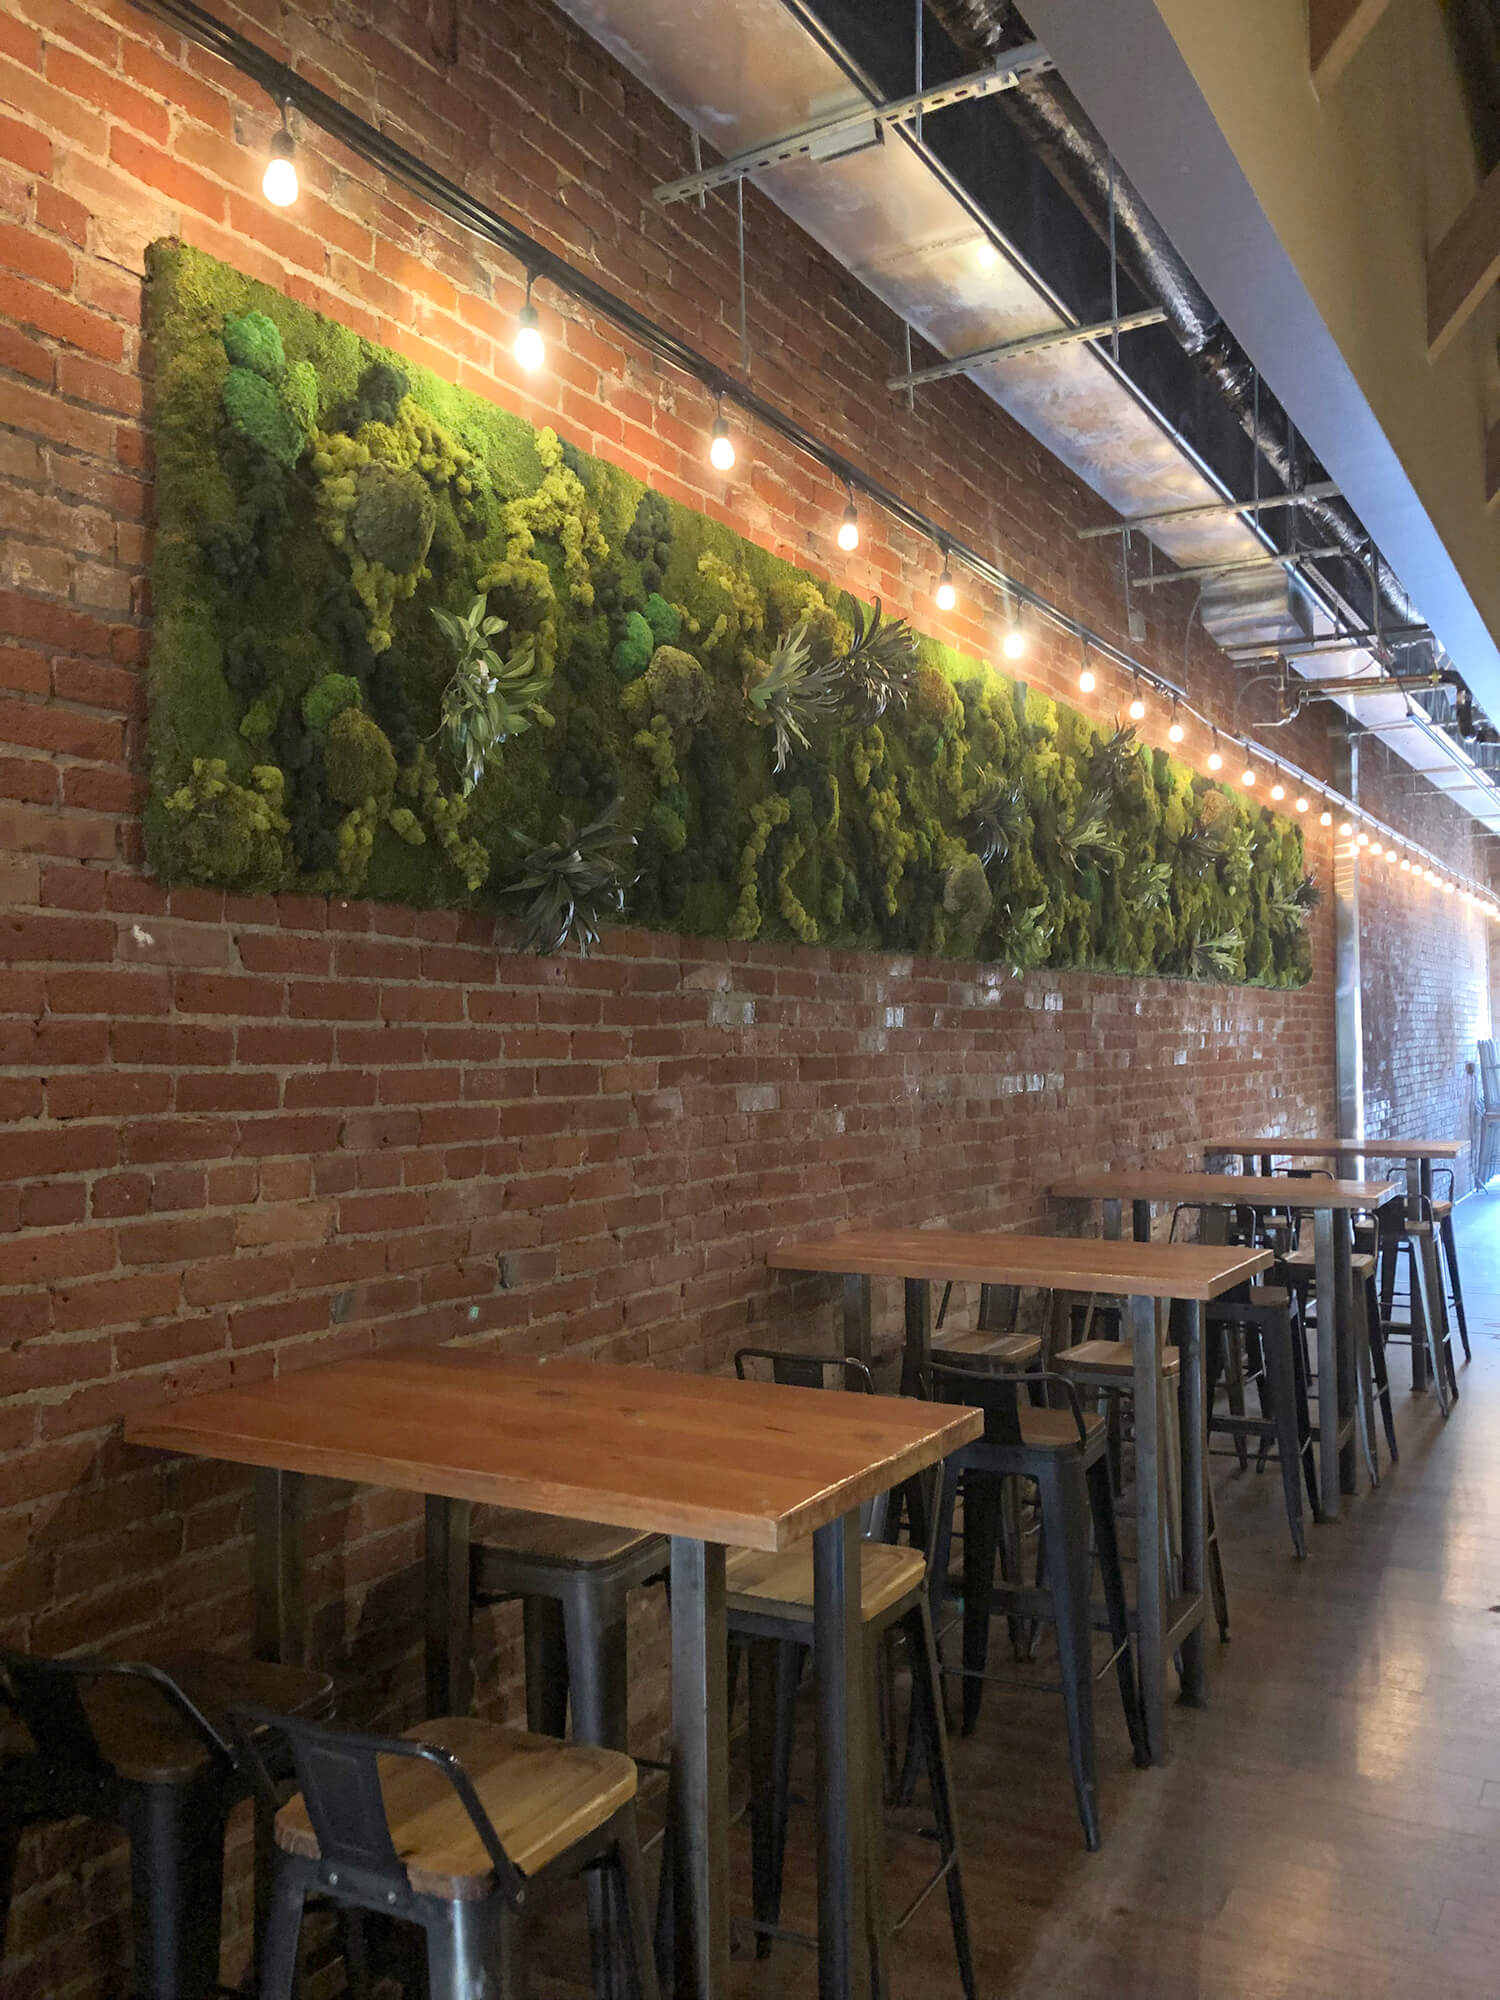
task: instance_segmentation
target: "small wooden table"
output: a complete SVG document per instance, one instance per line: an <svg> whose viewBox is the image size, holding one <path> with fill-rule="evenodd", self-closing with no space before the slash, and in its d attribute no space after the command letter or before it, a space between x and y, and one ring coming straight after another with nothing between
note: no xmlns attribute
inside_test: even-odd
<svg viewBox="0 0 1500 2000"><path fill-rule="evenodd" d="M303 1482L308 1474L387 1486L426 1495L426 1639L428 1712L466 1714L472 1701L468 1533L472 1503L490 1503L670 1535L672 1577L674 1894L678 1994L720 2000L729 1992L726 1543L773 1551L813 1536L818 1705L820 2000L868 2000L878 1887L870 1861L861 1622L859 1506L980 1434L979 1411L626 1367L512 1360L472 1349L395 1349L184 1400L129 1419L126 1441L256 1467L255 1648L262 1657L300 1660L306 1636L302 1554Z"/></svg>
<svg viewBox="0 0 1500 2000"><path fill-rule="evenodd" d="M1151 1208L1158 1203L1261 1210L1299 1208L1313 1212L1315 1233L1315 1273L1319 1299L1334 1301L1334 1311L1318 1313L1320 1434L1319 1473L1322 1513L1329 1521L1339 1517L1341 1494L1357 1491L1355 1398L1358 1367L1355 1353L1351 1215L1379 1207L1400 1192L1394 1183L1126 1169L1076 1177L1051 1187L1053 1198L1101 1201L1106 1235L1120 1234L1123 1202L1131 1201L1134 1236L1143 1243L1151 1239ZM1333 1385L1331 1413L1325 1406L1325 1385Z"/></svg>
<svg viewBox="0 0 1500 2000"><path fill-rule="evenodd" d="M1137 1612L1139 1658L1147 1739L1153 1761L1167 1756L1166 1681L1168 1661L1181 1648L1183 1700L1198 1706L1204 1701L1206 1423L1200 1329L1201 1305L1254 1276L1271 1262L1270 1252L1211 1245L1164 1245L1112 1240L938 1230L858 1230L781 1244L768 1259L774 1269L836 1273L844 1278L845 1352L868 1363L871 1353L871 1280L882 1276L904 1280L906 1312L906 1380L923 1378L930 1358L931 1281L953 1279L986 1284L1126 1295L1134 1368L1138 1546ZM1159 1442L1162 1407L1161 1338L1155 1302L1181 1300L1185 1309L1179 1392L1182 1432L1182 1589L1171 1594L1164 1548L1166 1457Z"/></svg>
<svg viewBox="0 0 1500 2000"><path fill-rule="evenodd" d="M1234 1138L1210 1142L1204 1152L1240 1154L1247 1174L1255 1172L1257 1163L1262 1173L1271 1174L1274 1157L1332 1159L1339 1175L1354 1175L1363 1160L1400 1160L1404 1164L1407 1195L1417 1190L1424 1204L1432 1200L1432 1170L1435 1162L1453 1162L1468 1148L1465 1141L1388 1138L1352 1140L1322 1137L1302 1138L1264 1135L1257 1138ZM1431 1295L1441 1309L1442 1291L1436 1241L1419 1249ZM1411 1343L1413 1389L1428 1387L1430 1375L1424 1341L1414 1337ZM1382 1293L1388 1309L1389 1289ZM1407 1219L1419 1219L1407 1208Z"/></svg>

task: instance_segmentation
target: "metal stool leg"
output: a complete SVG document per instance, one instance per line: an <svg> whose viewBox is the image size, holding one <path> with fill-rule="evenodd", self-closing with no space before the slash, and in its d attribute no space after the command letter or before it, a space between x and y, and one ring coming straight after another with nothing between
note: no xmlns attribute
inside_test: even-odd
<svg viewBox="0 0 1500 2000"><path fill-rule="evenodd" d="M523 1600L524 1645L527 1727L531 1732L561 1738L566 1735L569 1684L568 1661L562 1605L554 1598L527 1595Z"/></svg>
<svg viewBox="0 0 1500 2000"><path fill-rule="evenodd" d="M314 1883L314 1864L284 1856L279 1859L271 1892L261 1960L261 1974L258 1989L260 2000L292 2000L295 1993L301 1928L306 1895Z"/></svg>
<svg viewBox="0 0 1500 2000"><path fill-rule="evenodd" d="M976 1725L982 1701L983 1675L987 1659L993 1583L1000 1535L1001 1492L998 1478L970 1472L964 1483L963 1643L962 1732L967 1737Z"/></svg>
<svg viewBox="0 0 1500 2000"><path fill-rule="evenodd" d="M1069 1458L1047 1464L1040 1472L1038 1485L1052 1553L1053 1593L1062 1684L1077 1805L1089 1851L1097 1851L1101 1841L1098 1816L1089 1586L1091 1569L1088 1542L1089 1515L1083 1469L1080 1460Z"/></svg>
<svg viewBox="0 0 1500 2000"><path fill-rule="evenodd" d="M1451 1213L1442 1219L1439 1226L1444 1259L1447 1268L1452 1299L1465 1361L1470 1362L1472 1358L1452 1217Z"/></svg>
<svg viewBox="0 0 1500 2000"><path fill-rule="evenodd" d="M429 2000L525 2000L526 1978L517 1920L496 1896L478 1900L457 1900L439 1905L425 1921Z"/></svg>
<svg viewBox="0 0 1500 2000"><path fill-rule="evenodd" d="M787 1640L755 1639L749 1642L752 1886L753 1915L757 1925L773 1928L779 1923L790 1790L796 1688L801 1664L801 1648ZM769 1928L756 1930L756 1957L768 1956L773 1942Z"/></svg>
<svg viewBox="0 0 1500 2000"><path fill-rule="evenodd" d="M1306 1549L1301 1496L1303 1450L1306 1432L1298 1423L1292 1334L1289 1314L1283 1309L1262 1325L1260 1342L1263 1365L1269 1390L1288 1523L1297 1560L1305 1559Z"/></svg>
<svg viewBox="0 0 1500 2000"><path fill-rule="evenodd" d="M122 1817L129 1837L136 1988L141 2000L196 2000L215 1991L218 1980L226 1801L217 1775L196 1784L127 1785L122 1791Z"/></svg>
<svg viewBox="0 0 1500 2000"><path fill-rule="evenodd" d="M620 1900L625 1911L634 2000L660 2000L653 1946L652 1927L634 1805L622 1809L617 1819L618 1831L616 1863L620 1881Z"/></svg>
<svg viewBox="0 0 1500 2000"><path fill-rule="evenodd" d="M613 1602L614 1595L581 1578L562 1604L575 1740L622 1751L628 1746L627 1639L623 1608ZM624 1927L623 1913L617 1909L613 1882L605 1872L591 1871L586 1886L596 2000L618 2000L618 1940Z"/></svg>
<svg viewBox="0 0 1500 2000"><path fill-rule="evenodd" d="M945 1865L945 1879L956 1958L966 2000L978 2000L964 1892L961 1858L946 1727L943 1714L939 1670L929 1605L926 1598L902 1621L909 1652L916 1725L924 1741L939 1843Z"/></svg>
<svg viewBox="0 0 1500 2000"><path fill-rule="evenodd" d="M1377 1284L1373 1272L1365 1280L1366 1317L1369 1336L1370 1356L1376 1399L1379 1406L1390 1459L1393 1464L1399 1462L1399 1451L1394 1420L1393 1406L1384 1338L1384 1327Z"/></svg>
<svg viewBox="0 0 1500 2000"><path fill-rule="evenodd" d="M1116 1653L1116 1674L1137 1767L1144 1768L1151 1762L1130 1644L1128 1607L1108 1460L1101 1457L1087 1468L1086 1479L1095 1548L1100 1569L1113 1647Z"/></svg>

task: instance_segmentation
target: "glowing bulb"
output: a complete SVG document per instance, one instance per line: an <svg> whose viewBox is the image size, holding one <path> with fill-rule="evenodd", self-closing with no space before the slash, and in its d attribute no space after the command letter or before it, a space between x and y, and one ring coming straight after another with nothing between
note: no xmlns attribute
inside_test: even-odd
<svg viewBox="0 0 1500 2000"><path fill-rule="evenodd" d="M712 467L721 472L728 472L734 467L736 460L736 451L728 430L727 422L720 414L715 420L712 430L709 457Z"/></svg>
<svg viewBox="0 0 1500 2000"><path fill-rule="evenodd" d="M1333 816L1330 810L1326 808L1320 814L1320 825L1326 828L1332 826L1333 822Z"/></svg>
<svg viewBox="0 0 1500 2000"><path fill-rule="evenodd" d="M1339 822L1338 831L1340 837L1347 838L1351 836L1353 832L1352 823L1346 819Z"/></svg>
<svg viewBox="0 0 1500 2000"><path fill-rule="evenodd" d="M514 357L520 367L527 372L533 372L541 366L545 357L545 344L540 330L539 315L528 299L519 312L513 347Z"/></svg>
<svg viewBox="0 0 1500 2000"><path fill-rule="evenodd" d="M938 609L944 612L951 612L956 608L957 594L949 565L946 560L937 585L935 599Z"/></svg>
<svg viewBox="0 0 1500 2000"><path fill-rule="evenodd" d="M843 514L837 533L837 543L840 549L846 552L851 552L858 548L860 537L857 510L852 498Z"/></svg>
<svg viewBox="0 0 1500 2000"><path fill-rule="evenodd" d="M1371 838L1367 830L1361 829L1357 836L1357 845L1364 847L1370 846L1371 842Z"/></svg>
<svg viewBox="0 0 1500 2000"><path fill-rule="evenodd" d="M1004 657L1013 660L1023 657L1027 648L1026 636L1018 620L1011 624L1003 637L1001 648Z"/></svg>
<svg viewBox="0 0 1500 2000"><path fill-rule="evenodd" d="M1223 768L1223 757L1217 746L1217 738L1215 737L1214 746L1211 750L1207 759L1207 764L1209 769L1216 772Z"/></svg>
<svg viewBox="0 0 1500 2000"><path fill-rule="evenodd" d="M1094 692L1096 685L1096 678L1092 670L1086 667L1080 671L1078 683L1080 691L1086 694Z"/></svg>
<svg viewBox="0 0 1500 2000"><path fill-rule="evenodd" d="M1185 730L1178 714L1178 703L1174 697L1172 712L1172 716L1167 733L1170 741L1175 744L1179 744L1184 740Z"/></svg>
<svg viewBox="0 0 1500 2000"><path fill-rule="evenodd" d="M294 159L294 146L290 133L284 128L273 135L270 146L270 155L264 172L262 185L265 198L273 205L282 208L291 206L298 199L299 185Z"/></svg>
<svg viewBox="0 0 1500 2000"><path fill-rule="evenodd" d="M1295 802L1295 810L1300 814L1306 814L1310 809L1310 800L1304 795L1299 795Z"/></svg>
<svg viewBox="0 0 1500 2000"><path fill-rule="evenodd" d="M1253 788L1257 780L1257 775L1252 765L1247 764L1241 774L1241 784L1246 788Z"/></svg>
<svg viewBox="0 0 1500 2000"><path fill-rule="evenodd" d="M976 260L980 268L986 270L994 269L999 260L999 254L995 246L987 237L980 241L976 253Z"/></svg>
<svg viewBox="0 0 1500 2000"><path fill-rule="evenodd" d="M1136 722L1142 721L1145 717L1146 711L1146 704L1138 683L1136 683L1132 699L1129 706L1128 712L1131 719Z"/></svg>
<svg viewBox="0 0 1500 2000"><path fill-rule="evenodd" d="M1272 785L1270 792L1271 799L1278 802L1284 799L1286 794L1284 785L1279 780Z"/></svg>
<svg viewBox="0 0 1500 2000"><path fill-rule="evenodd" d="M1454 893L1456 885L1451 880L1443 883L1442 887L1444 893L1450 895Z"/></svg>

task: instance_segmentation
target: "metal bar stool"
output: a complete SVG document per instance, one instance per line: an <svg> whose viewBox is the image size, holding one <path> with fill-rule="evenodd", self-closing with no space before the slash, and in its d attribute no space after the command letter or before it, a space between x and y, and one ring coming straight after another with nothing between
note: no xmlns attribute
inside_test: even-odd
<svg viewBox="0 0 1500 2000"><path fill-rule="evenodd" d="M1302 1561L1307 1556L1302 1507L1302 1486L1305 1479L1316 1520L1320 1515L1305 1367L1305 1354L1292 1329L1290 1288L1284 1286L1246 1285L1242 1294L1214 1301L1204 1309L1204 1334L1206 1346L1205 1390L1209 1405L1209 1434L1230 1435L1241 1447L1245 1438L1256 1438L1263 1447L1256 1466L1263 1463L1265 1450L1274 1442L1280 1466L1285 1508L1296 1557ZM1247 1373L1261 1391L1261 1417L1251 1417L1242 1412L1217 1413L1213 1406L1216 1382L1225 1370L1228 1348L1243 1339L1254 1348Z"/></svg>
<svg viewBox="0 0 1500 2000"><path fill-rule="evenodd" d="M725 1565L729 1632L750 1642L751 1799L753 1920L760 1956L783 1931L779 1921L790 1781L795 1691L802 1664L812 1650L814 1609L812 1547L808 1542L778 1554L732 1550ZM913 1742L925 1756L939 1851L939 1867L889 1929L899 1933L941 1880L946 1887L956 1959L966 2000L976 2000L953 1786L930 1604L931 1550L896 1547L883 1540L890 1493L865 1504L861 1612L873 1717L882 1709L876 1686L889 1635L905 1639L911 1674ZM862 1362L775 1350L741 1349L734 1360L742 1378L750 1361L764 1361L778 1382L821 1388L837 1386L873 1395L874 1381ZM871 1841L870 1944L872 1963L878 1967L885 1948L878 1823ZM881 1747L872 1730L870 1773L871 1813L883 1794ZM920 1513L935 1524L935 1490ZM839 1371L839 1383L829 1383L829 1370Z"/></svg>
<svg viewBox="0 0 1500 2000"><path fill-rule="evenodd" d="M1391 1202L1377 1212L1375 1250L1378 1260L1378 1314L1385 1339L1395 1333L1408 1334L1413 1348L1413 1388L1425 1387L1429 1380L1436 1391L1441 1412L1446 1419L1451 1401L1457 1399L1458 1387L1447 1315L1433 1249L1434 1222L1424 1216L1413 1220L1408 1211L1412 1204ZM1407 1261L1407 1288L1408 1322L1393 1319L1397 1273L1403 1254ZM1426 1367L1419 1378L1416 1360L1417 1353L1425 1354Z"/></svg>
<svg viewBox="0 0 1500 2000"><path fill-rule="evenodd" d="M512 1510L495 1510L485 1519L484 1540L471 1549L471 1605L492 1605L519 1598L523 1606L527 1723L532 1732L561 1738L566 1734L570 1696L574 1740L623 1752L628 1746L627 1599L631 1590L666 1578L671 1554L665 1537L610 1526ZM620 1927L607 1909L607 1886L597 1872L589 1877L590 1932L596 2000L614 2000L612 1933Z"/></svg>
<svg viewBox="0 0 1500 2000"><path fill-rule="evenodd" d="M659 2000L635 1815L636 1767L625 1754L463 1718L434 1718L398 1739L356 1734L249 1707L236 1712L244 1732L272 1731L290 1752L301 1792L275 1813L277 1871L264 1954L261 2000L293 2000L304 1907L309 1896L325 1897L346 1912L373 1913L418 1925L425 1935L428 2000L522 2000L528 1982L520 1919L535 1897L588 1870L607 1874L628 1917L623 1929L632 2000Z"/></svg>
<svg viewBox="0 0 1500 2000"><path fill-rule="evenodd" d="M937 1365L933 1370L935 1394L942 1400L984 1409L985 1435L951 1455L945 1463L931 1573L934 1618L946 1593L956 1505L962 1485L964 1506L963 1633L963 1728L967 1735L977 1723L985 1674L990 1619L996 1612L1048 1618L1056 1625L1075 1794L1088 1850L1099 1848L1090 1595L1092 1527L1105 1596L1114 1665L1137 1764L1149 1761L1129 1639L1128 1615L1102 1417L1084 1417L1072 1384L1057 1374L1008 1377ZM1047 1558L1046 1580L1033 1589L995 1581L1002 1485L1018 1476L1037 1482ZM1066 1406L1052 1409L1022 1400L1020 1391L1059 1386Z"/></svg>
<svg viewBox="0 0 1500 2000"><path fill-rule="evenodd" d="M1432 1199L1429 1205L1431 1218L1438 1230L1442 1255L1448 1278L1448 1291L1457 1325L1466 1363L1472 1361L1453 1220L1455 1174L1451 1167L1434 1167L1433 1173L1434 1182L1440 1173L1446 1176L1449 1190L1447 1197Z"/></svg>
<svg viewBox="0 0 1500 2000"><path fill-rule="evenodd" d="M225 1827L231 1809L256 1789L226 1719L236 1703L272 1700L303 1715L328 1716L333 1710L333 1681L319 1672L191 1651L157 1665L92 1658L59 1660L0 1654L0 1943L4 1935L15 1856L21 1833L29 1826L76 1817L119 1824L130 1845L134 1988L138 2000L207 2000L218 1991ZM268 1891L259 1863L269 1846L270 1811L257 1797L257 1914Z"/></svg>

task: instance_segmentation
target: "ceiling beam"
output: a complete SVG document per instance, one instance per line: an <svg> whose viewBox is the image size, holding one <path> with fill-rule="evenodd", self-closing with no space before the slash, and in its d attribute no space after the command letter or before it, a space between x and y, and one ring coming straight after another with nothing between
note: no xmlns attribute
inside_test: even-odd
<svg viewBox="0 0 1500 2000"><path fill-rule="evenodd" d="M1434 360L1448 345L1500 276L1500 167L1494 169L1428 256L1427 285L1429 358Z"/></svg>
<svg viewBox="0 0 1500 2000"><path fill-rule="evenodd" d="M1388 0L1309 0L1309 60L1313 84L1320 96L1331 90L1388 5Z"/></svg>

